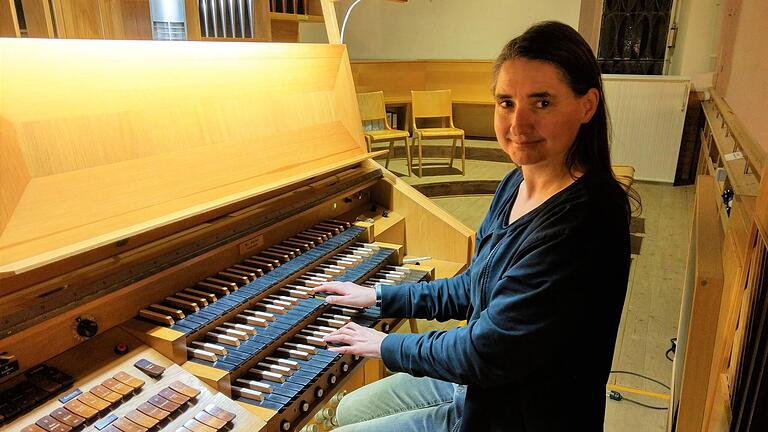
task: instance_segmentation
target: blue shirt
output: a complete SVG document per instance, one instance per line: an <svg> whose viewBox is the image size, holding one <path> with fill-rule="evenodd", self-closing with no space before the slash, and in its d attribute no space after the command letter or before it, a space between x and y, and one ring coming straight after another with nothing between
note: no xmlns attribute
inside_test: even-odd
<svg viewBox="0 0 768 432"><path fill-rule="evenodd" d="M467 319L467 326L445 331L434 331L422 334L390 334L383 341L380 352L388 369L467 385L466 398L453 402L462 404L462 430L509 431L602 430L606 385L628 280L630 259L629 212L626 195L615 180L588 173L509 225L508 220L522 177L522 170L514 170L500 183L488 212L477 233L474 257L467 269L456 277L382 290L382 316L411 317L442 320Z"/></svg>

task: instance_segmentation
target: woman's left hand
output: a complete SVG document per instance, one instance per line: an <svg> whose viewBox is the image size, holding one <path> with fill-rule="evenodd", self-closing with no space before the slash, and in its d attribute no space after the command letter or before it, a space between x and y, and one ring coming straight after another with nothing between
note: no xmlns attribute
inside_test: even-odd
<svg viewBox="0 0 768 432"><path fill-rule="evenodd" d="M340 344L344 346L328 347L329 350L343 354L348 354L359 355L367 357L381 358L381 344L386 334L370 328L361 326L351 321L343 327L338 329L324 338L327 343Z"/></svg>

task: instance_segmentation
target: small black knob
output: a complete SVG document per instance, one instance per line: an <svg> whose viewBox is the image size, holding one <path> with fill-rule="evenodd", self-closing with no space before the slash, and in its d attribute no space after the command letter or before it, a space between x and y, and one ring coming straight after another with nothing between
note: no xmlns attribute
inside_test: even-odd
<svg viewBox="0 0 768 432"><path fill-rule="evenodd" d="M289 431L291 427L292 426L290 421L286 420L283 420L281 423L280 427L282 431Z"/></svg>
<svg viewBox="0 0 768 432"><path fill-rule="evenodd" d="M337 382L337 378L336 375L332 374L328 377L328 380L329 384L333 385Z"/></svg>
<svg viewBox="0 0 768 432"><path fill-rule="evenodd" d="M310 409L310 405L308 402L304 401L302 401L300 405L300 411L303 413L305 413L309 411Z"/></svg>
<svg viewBox="0 0 768 432"><path fill-rule="evenodd" d="M386 322L382 324L381 329L383 333L389 333L390 331L390 327L389 323Z"/></svg>
<svg viewBox="0 0 768 432"><path fill-rule="evenodd" d="M317 388L315 392L315 396L318 398L322 398L322 397L324 394L324 390L321 388Z"/></svg>
<svg viewBox="0 0 768 432"><path fill-rule="evenodd" d="M344 373L348 372L350 367L348 366L350 365L345 362L342 362L341 367L342 372Z"/></svg>
<svg viewBox="0 0 768 432"><path fill-rule="evenodd" d="M90 319L84 318L78 318L76 330L78 335L82 336L80 337L90 338L94 336L98 333L98 325L96 321Z"/></svg>

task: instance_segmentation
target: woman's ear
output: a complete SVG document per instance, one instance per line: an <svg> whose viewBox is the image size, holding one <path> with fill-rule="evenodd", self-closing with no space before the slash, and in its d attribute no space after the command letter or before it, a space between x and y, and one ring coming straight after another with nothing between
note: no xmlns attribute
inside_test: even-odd
<svg viewBox="0 0 768 432"><path fill-rule="evenodd" d="M598 90L594 88L590 88L586 94L581 97L583 110L582 124L588 123L590 121L596 110L599 102L600 96Z"/></svg>

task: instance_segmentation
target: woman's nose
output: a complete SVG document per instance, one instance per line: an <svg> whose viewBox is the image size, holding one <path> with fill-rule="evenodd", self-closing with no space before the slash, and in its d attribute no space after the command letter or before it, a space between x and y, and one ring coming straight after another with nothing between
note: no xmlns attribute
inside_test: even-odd
<svg viewBox="0 0 768 432"><path fill-rule="evenodd" d="M525 134L531 130L532 126L532 114L528 108L522 107L517 107L513 113L510 124L511 130L514 135L517 136Z"/></svg>

